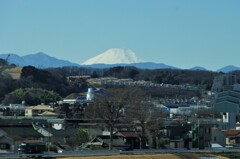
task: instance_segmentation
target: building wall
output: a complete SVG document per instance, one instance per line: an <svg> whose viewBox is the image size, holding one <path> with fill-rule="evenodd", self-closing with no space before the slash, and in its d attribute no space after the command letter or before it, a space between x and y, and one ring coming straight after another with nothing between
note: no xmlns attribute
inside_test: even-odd
<svg viewBox="0 0 240 159"><path fill-rule="evenodd" d="M32 109L26 109L25 112L25 116L27 116L31 117L32 115Z"/></svg>
<svg viewBox="0 0 240 159"><path fill-rule="evenodd" d="M226 139L225 141L226 138L222 131L219 129L215 129L217 130L212 131L212 134L211 143L217 143L224 147L226 146Z"/></svg>
<svg viewBox="0 0 240 159"><path fill-rule="evenodd" d="M223 119L225 119L224 117L227 117L227 119L222 121L225 121L228 130L229 129L236 129L236 120L237 118L240 114L240 92L234 91L224 91L226 92L222 92L218 93L215 104L215 109L217 112L222 114L223 116ZM227 116L224 115L227 114Z"/></svg>

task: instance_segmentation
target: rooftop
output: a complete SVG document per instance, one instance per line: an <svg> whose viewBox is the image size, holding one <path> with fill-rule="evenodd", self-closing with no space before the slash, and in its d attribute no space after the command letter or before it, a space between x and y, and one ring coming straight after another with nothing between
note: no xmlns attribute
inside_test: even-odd
<svg viewBox="0 0 240 159"><path fill-rule="evenodd" d="M240 134L240 130L231 129L229 130L223 130L223 132L225 135L232 136Z"/></svg>

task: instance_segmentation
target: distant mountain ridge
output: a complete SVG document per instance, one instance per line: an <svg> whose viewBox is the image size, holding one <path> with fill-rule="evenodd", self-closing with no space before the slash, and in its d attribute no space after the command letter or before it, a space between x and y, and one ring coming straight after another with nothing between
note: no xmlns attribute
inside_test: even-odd
<svg viewBox="0 0 240 159"><path fill-rule="evenodd" d="M101 68L107 68L119 66L124 66L126 67L131 66L136 67L140 69L179 69L179 68L172 66L161 63L144 62L143 62L142 63L138 63L124 64L98 64L86 65L82 65L82 67L86 67Z"/></svg>
<svg viewBox="0 0 240 159"><path fill-rule="evenodd" d="M28 66L30 65L39 68L48 68L55 67L72 66L80 66L79 64L73 63L69 61L65 60L61 60L54 57L48 56L47 54L40 52L39 52L35 54L32 54L24 56L18 56L20 55L9 53L11 54L0 54L0 58L5 59L9 56L8 61L10 64L14 64L18 66Z"/></svg>
<svg viewBox="0 0 240 159"><path fill-rule="evenodd" d="M230 65L226 66L217 70L217 72L224 72L225 73L234 71L239 70L240 70L240 67L238 67L233 65Z"/></svg>
<svg viewBox="0 0 240 159"><path fill-rule="evenodd" d="M7 54L0 54L0 58L5 59L9 56L8 61L10 64L14 64L18 66L28 66L30 65L39 68L52 68L68 66L86 67L99 68L107 68L119 66L131 66L136 67L142 69L182 69L176 67L161 63L148 62L144 62L137 56L133 55L133 59L134 58L141 61L134 63L130 63L108 64L98 63L96 64L82 65L65 60L58 59L54 57L48 56L47 54L40 52L37 53L24 56L20 56L16 54L11 53ZM223 73L231 72L236 70L240 70L240 67L229 65L214 71L219 72L225 72ZM205 68L200 66L196 66L196 67L191 68L188 70L210 71Z"/></svg>

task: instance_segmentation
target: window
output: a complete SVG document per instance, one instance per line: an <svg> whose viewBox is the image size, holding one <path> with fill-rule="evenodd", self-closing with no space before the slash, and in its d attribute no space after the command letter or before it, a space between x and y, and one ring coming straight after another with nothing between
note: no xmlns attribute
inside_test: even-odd
<svg viewBox="0 0 240 159"><path fill-rule="evenodd" d="M0 144L0 149L10 149L10 145L5 143L1 143L3 144Z"/></svg>

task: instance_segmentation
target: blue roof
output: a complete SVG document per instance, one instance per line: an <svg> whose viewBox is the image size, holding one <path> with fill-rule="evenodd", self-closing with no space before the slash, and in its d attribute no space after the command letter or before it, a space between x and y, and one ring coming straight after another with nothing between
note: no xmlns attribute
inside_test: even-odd
<svg viewBox="0 0 240 159"><path fill-rule="evenodd" d="M75 99L80 100L86 100L86 96L79 96Z"/></svg>

